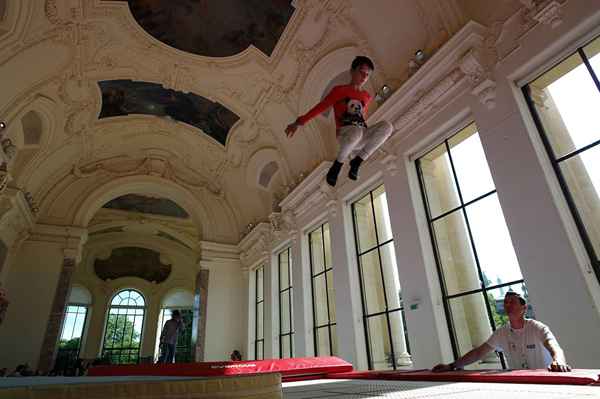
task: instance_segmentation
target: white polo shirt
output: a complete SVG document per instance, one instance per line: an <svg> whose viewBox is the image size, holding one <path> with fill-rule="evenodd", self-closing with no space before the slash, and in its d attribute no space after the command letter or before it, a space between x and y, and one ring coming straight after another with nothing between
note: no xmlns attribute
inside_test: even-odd
<svg viewBox="0 0 600 399"><path fill-rule="evenodd" d="M552 361L551 353L542 344L547 340L556 340L549 327L538 321L530 319L525 319L525 323L522 329L514 329L509 324L499 328L493 333L486 343L492 348L505 354L510 369L540 369L547 368Z"/></svg>

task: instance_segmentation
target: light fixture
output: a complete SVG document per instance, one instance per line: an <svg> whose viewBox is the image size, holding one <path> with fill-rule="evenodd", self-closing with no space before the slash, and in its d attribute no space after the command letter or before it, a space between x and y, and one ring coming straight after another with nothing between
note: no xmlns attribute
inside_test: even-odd
<svg viewBox="0 0 600 399"><path fill-rule="evenodd" d="M6 128L7 126L5 122L4 121L0 121L0 130L2 130Z"/></svg>
<svg viewBox="0 0 600 399"><path fill-rule="evenodd" d="M379 90L376 94L375 99L379 104L383 103L390 95L391 93L391 89L388 85L384 84Z"/></svg>

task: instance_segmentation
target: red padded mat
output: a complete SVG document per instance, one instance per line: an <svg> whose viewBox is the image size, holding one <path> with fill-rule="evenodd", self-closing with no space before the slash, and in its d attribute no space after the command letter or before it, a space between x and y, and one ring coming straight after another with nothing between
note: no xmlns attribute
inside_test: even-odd
<svg viewBox="0 0 600 399"><path fill-rule="evenodd" d="M496 370L458 371L436 373L426 370L406 371L359 371L343 373L331 373L326 376L330 379L360 379L393 380L435 381L458 382L508 383L537 384L591 385L600 382L600 370L579 369L566 373L557 373L544 370L512 370L508 371Z"/></svg>
<svg viewBox="0 0 600 399"><path fill-rule="evenodd" d="M274 359L257 361L219 362L160 364L121 365L115 366L96 366L89 369L88 376L132 376L136 375L153 376L190 376L205 377L280 372L283 377L307 375L324 376L325 374L347 372L353 369L352 364L336 357L311 357L309 358Z"/></svg>

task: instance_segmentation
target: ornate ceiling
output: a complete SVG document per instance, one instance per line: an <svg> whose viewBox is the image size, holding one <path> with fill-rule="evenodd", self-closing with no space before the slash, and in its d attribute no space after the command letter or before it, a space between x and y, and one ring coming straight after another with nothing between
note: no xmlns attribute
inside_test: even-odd
<svg viewBox="0 0 600 399"><path fill-rule="evenodd" d="M471 17L490 27L507 18L521 0L503 0L497 7L474 0L429 0L368 2L355 0L222 0L132 0L128 2L96 0L9 0L0 24L0 73L3 77L0 115L9 123L5 133L17 150L9 164L12 188L30 193L37 209L36 223L114 229L107 217L117 217L101 207L108 202L130 194L168 199L188 213L193 239L236 244L248 226L266 220L284 196L321 162L335 158L336 142L331 120L318 117L290 140L282 133L286 125L321 99L330 83L343 74L356 54L371 56L377 66L367 90L373 91L385 83L396 89L408 79L408 61L419 47L432 54L461 29ZM101 215L102 225L94 225Z"/></svg>
<svg viewBox="0 0 600 399"><path fill-rule="evenodd" d="M96 259L94 263L94 270L97 276L103 280L113 280L124 277L137 277L152 282L160 283L166 280L169 276L171 272L171 265L166 265L161 262L160 253L149 249L136 247L122 247L113 249L108 259Z"/></svg>
<svg viewBox="0 0 600 399"><path fill-rule="evenodd" d="M173 201L162 198L156 198L133 194L129 194L114 199L105 204L102 208L113 209L147 214L160 215L181 218L188 218L189 214Z"/></svg>
<svg viewBox="0 0 600 399"><path fill-rule="evenodd" d="M120 0L127 2L134 17L141 27L155 38L168 45L183 51L199 55L213 57L225 57L235 55L245 50L252 44L267 56L271 55L294 11L290 0L221 0L217 1L205 0Z"/></svg>
<svg viewBox="0 0 600 399"><path fill-rule="evenodd" d="M166 89L159 84L144 82L136 82L129 80L112 80L99 82L102 95L102 106L99 118L103 118L137 114L153 115L160 117L168 117L174 120L186 123L199 129L200 133L204 133L211 137L224 146L227 140L227 136L232 127L239 119L237 115L222 105L195 94Z"/></svg>

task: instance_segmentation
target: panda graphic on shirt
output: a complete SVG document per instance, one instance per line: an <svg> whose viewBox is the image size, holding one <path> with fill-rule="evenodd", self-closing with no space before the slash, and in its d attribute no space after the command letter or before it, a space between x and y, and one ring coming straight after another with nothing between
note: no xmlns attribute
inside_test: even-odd
<svg viewBox="0 0 600 399"><path fill-rule="evenodd" d="M341 122L343 126L348 126L350 125L364 127L366 128L367 126L365 121L363 115L364 104L360 100L347 98L344 100L346 103L346 110L343 114L341 118Z"/></svg>

